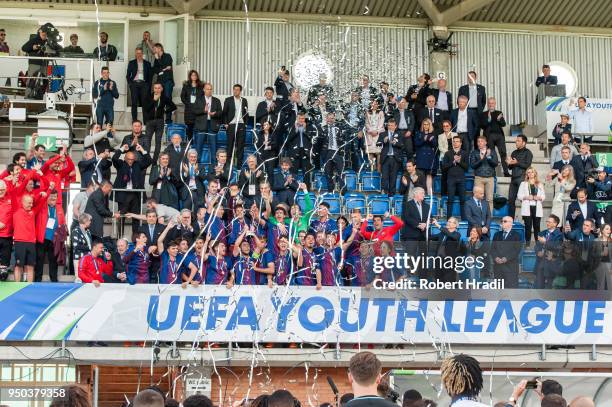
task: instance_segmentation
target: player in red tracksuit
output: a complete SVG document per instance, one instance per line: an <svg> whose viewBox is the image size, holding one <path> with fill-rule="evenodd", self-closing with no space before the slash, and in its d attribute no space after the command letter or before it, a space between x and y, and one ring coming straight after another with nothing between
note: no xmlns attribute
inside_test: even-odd
<svg viewBox="0 0 612 407"><path fill-rule="evenodd" d="M110 253L104 253L104 247L102 241L95 241L92 245L91 252L80 259L78 269L78 278L84 283L92 283L97 286L104 281L104 275L112 276L113 270L113 266Z"/></svg>
<svg viewBox="0 0 612 407"><path fill-rule="evenodd" d="M404 222L399 217L395 216L390 217L394 224L383 228L383 216L369 214L367 218L362 223L360 232L363 237L367 240L375 242L374 247L374 253L376 256L380 256L380 243L384 241L390 242L392 245L394 235L399 232L404 225ZM368 231L367 229L369 220L373 219L374 227L374 231ZM388 213L384 215L387 217Z"/></svg>
<svg viewBox="0 0 612 407"><path fill-rule="evenodd" d="M0 281L4 281L8 276L8 268L10 265L12 245L13 221L13 201L11 196L7 192L7 184L2 180L0 180Z"/></svg>
<svg viewBox="0 0 612 407"><path fill-rule="evenodd" d="M5 178L8 193L11 197L12 201L18 208L24 195L30 195L34 200L34 207L37 204L39 199L45 199L47 194L41 194L41 192L47 192L48 183L46 179L42 177L42 172L39 170L34 170L28 171L24 177L20 177L23 172L18 165L9 164L9 168L12 169L11 175ZM37 188L35 182L39 183Z"/></svg>
<svg viewBox="0 0 612 407"><path fill-rule="evenodd" d="M36 230L35 223L36 213L46 205L46 200L41 198L35 207L33 199L30 195L24 195L21 202L21 206L13 212L13 235L16 265L15 266L15 281L20 282L24 269L29 283L34 281L34 267L36 263Z"/></svg>
<svg viewBox="0 0 612 407"><path fill-rule="evenodd" d="M62 183L65 178L68 177L75 168L74 164L71 158L67 153L66 147L63 147L60 153L45 162L41 169L44 177L48 182L49 188L58 190L58 205L62 206Z"/></svg>

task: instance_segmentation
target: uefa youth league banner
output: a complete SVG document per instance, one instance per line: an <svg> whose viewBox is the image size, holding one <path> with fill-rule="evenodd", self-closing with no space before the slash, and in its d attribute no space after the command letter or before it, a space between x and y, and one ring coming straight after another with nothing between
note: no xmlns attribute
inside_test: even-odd
<svg viewBox="0 0 612 407"><path fill-rule="evenodd" d="M0 283L0 340L28 340L133 341L156 340L166 341L257 342L417 343L546 344L612 344L612 302L600 300L552 301L534 299L525 301L493 300L444 301L419 299L411 291L402 290L388 291L341 287L324 287L321 291L308 287L281 287L243 286L229 289L224 286L205 286L181 288L177 285L140 285L104 284L97 288L90 284L36 283Z"/></svg>
<svg viewBox="0 0 612 407"><path fill-rule="evenodd" d="M592 116L593 129L593 133L612 136L612 99L606 99L586 98L587 102L586 110L590 111ZM578 109L578 97L546 97L546 113L547 135L552 139L552 131L556 124L560 122L560 117L561 113L569 114L572 118L572 112ZM572 124L572 131L576 127Z"/></svg>

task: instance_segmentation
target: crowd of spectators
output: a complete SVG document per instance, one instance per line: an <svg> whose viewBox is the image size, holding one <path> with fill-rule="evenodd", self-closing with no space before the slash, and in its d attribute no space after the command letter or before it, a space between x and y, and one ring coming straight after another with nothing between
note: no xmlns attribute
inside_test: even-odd
<svg viewBox="0 0 612 407"><path fill-rule="evenodd" d="M356 353L350 360L347 371L348 381L351 387L351 393L339 394L333 382L329 382L337 399L321 402L319 407L398 407L437 407L438 403L431 399L425 399L418 390L412 389L404 391L401 400L399 393L389 385L389 371L383 372L382 364L375 354L367 351ZM450 407L484 407L489 405L481 402L484 384L483 370L476 359L466 354L456 354L443 360L440 368L442 389L451 399ZM521 380L509 395L488 394L495 402L494 407L516 407L525 401L527 392L533 392L539 398L541 407L596 407L593 399L586 395L574 397L569 404L564 398L562 385L556 380L536 378L532 380ZM199 394L187 397L181 402L169 396L157 386L151 386L135 395L130 401L124 403L122 407L214 407L214 403L209 397ZM250 397L229 401L233 407L301 407L307 400L299 400L288 390L281 388L270 393L256 394L250 393ZM51 407L91 407L87 392L77 385L66 387L66 396L52 401ZM313 405L310 396L308 401ZM433 388L438 387L431 382Z"/></svg>
<svg viewBox="0 0 612 407"><path fill-rule="evenodd" d="M326 286L335 285L367 286L378 280L396 280L407 276L398 269L375 275L371 271L372 255L392 256L397 251L455 257L487 257L483 267L460 275L435 267L419 271L420 278L448 280L502 278L507 288L519 287L520 256L525 248L533 248L537 257L535 286L539 288L612 288L610 264L610 210L602 212L592 200L610 200L612 180L584 142L575 145L571 126L589 112L563 116L552 133L559 142L550 152L551 168L549 174L538 174L526 136L515 137L516 150L506 154L505 117L472 70L454 98L443 78L434 83L426 72L402 96L391 93L385 81L376 88L364 74L359 86L345 95L328 84L325 75L309 91L305 102L284 65L251 116L240 83L233 86L232 95L222 101L213 95L213 84L201 80L198 72L191 70L181 89L185 129L175 124L177 106L172 100L174 82L172 57L145 32L126 73L132 101L132 130L123 134L113 128L114 104L120 92L105 65L92 89L96 104L94 121L84 141L85 151L76 166L65 147L46 161L45 150L33 134L28 152L18 153L0 178L0 267L5 278L14 252L15 280L41 281L46 258L49 265L49 278L57 282L58 264L74 268L77 281L99 283L245 284ZM404 202L395 214L373 215L364 208L343 211L346 216L331 216L329 203L321 200L322 192L337 192L348 199L345 175L351 168L356 174L372 170L380 176L382 192L391 198L400 193ZM492 227L495 185L499 177L509 177L508 212L497 229ZM440 173L442 195L447 195L446 222L432 214L433 184ZM82 191L72 202L72 224L66 224L67 188L79 170ZM555 185L552 210L541 230L546 195L544 178ZM102 32L97 51L102 59L112 61L117 52ZM35 56L46 34L41 30L22 49ZM109 238L103 229L106 218L116 218L119 239ZM321 169L327 187L315 186L313 174ZM536 84L553 83L546 65ZM466 192L467 174L474 176L473 193ZM455 196L459 200L460 213L452 217ZM67 236L71 246L68 262L65 255ZM117 204L117 212L110 211L109 198ZM524 236L515 227L520 218ZM578 102L584 112L584 97Z"/></svg>

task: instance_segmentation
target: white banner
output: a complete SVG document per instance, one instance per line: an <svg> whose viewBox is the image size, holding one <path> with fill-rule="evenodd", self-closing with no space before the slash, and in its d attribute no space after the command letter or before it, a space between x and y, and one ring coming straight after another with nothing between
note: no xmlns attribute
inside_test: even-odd
<svg viewBox="0 0 612 407"><path fill-rule="evenodd" d="M172 341L253 342L428 343L434 342L496 344L612 344L612 302L594 300L582 301L547 301L536 299L525 301L496 300L444 301L417 300L407 291L364 290L357 288L325 288L319 291L310 287L284 287L244 286L228 289L224 286L206 286L182 288L178 286L104 284L97 288L92 285L33 283L0 285L0 340L69 340L134 341L153 340Z"/></svg>
<svg viewBox="0 0 612 407"><path fill-rule="evenodd" d="M538 105L538 109L545 114L545 121L546 131L549 139L552 139L552 131L556 124L560 122L560 117L561 113L569 114L572 118L572 112L578 109L577 101L577 97L547 97L546 100ZM593 133L601 135L612 135L612 99L604 99L586 98L587 102L586 110L591 112L593 127ZM572 131L576 130L574 124L572 124Z"/></svg>

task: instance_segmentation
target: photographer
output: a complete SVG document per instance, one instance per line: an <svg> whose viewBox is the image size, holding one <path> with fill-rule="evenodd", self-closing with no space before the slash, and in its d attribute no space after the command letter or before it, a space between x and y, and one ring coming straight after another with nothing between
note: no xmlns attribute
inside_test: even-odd
<svg viewBox="0 0 612 407"><path fill-rule="evenodd" d="M46 26L42 26L38 30L37 34L32 34L29 40L21 47L22 51L33 57L44 57L47 55L52 55L61 50L61 46L56 42L49 40ZM36 77L46 77L46 71L47 61L42 59L29 59L28 64L27 81L28 85L26 91L26 98L42 99L43 92L36 92ZM38 86L39 90L44 87Z"/></svg>
<svg viewBox="0 0 612 407"><path fill-rule="evenodd" d="M612 199L612 179L607 173L604 167L600 167L586 175L586 184L588 195L588 199L593 200L608 200Z"/></svg>

